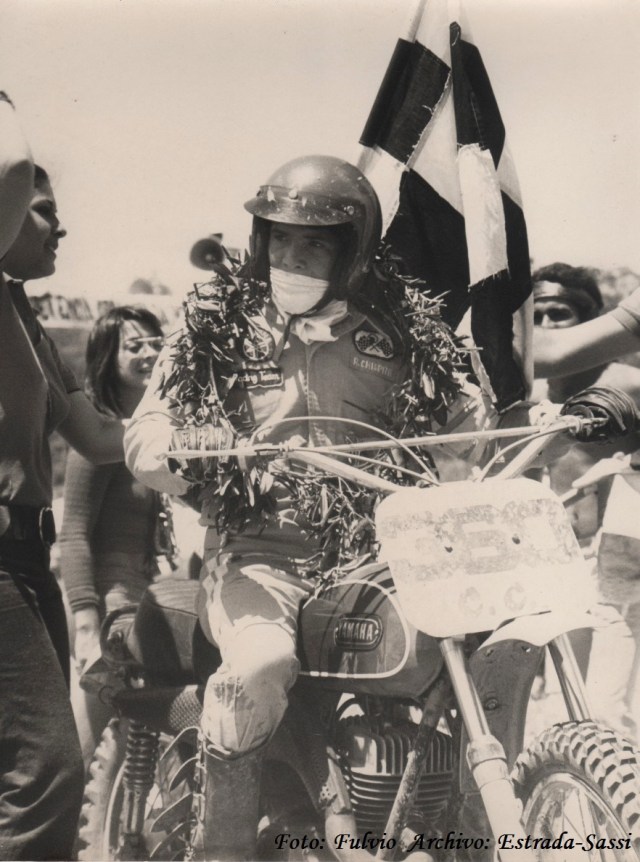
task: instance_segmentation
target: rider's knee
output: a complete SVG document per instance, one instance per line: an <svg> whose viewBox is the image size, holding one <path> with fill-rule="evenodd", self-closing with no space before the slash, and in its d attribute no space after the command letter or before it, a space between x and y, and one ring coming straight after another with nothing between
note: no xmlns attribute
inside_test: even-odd
<svg viewBox="0 0 640 862"><path fill-rule="evenodd" d="M266 741L275 731L283 716L287 705L287 693L295 681L299 668L299 663L289 636L265 638L258 632L258 637L250 641L252 648L242 648L242 642L248 638L240 638L225 658L225 663L209 680L205 693L202 726L208 740L222 751L237 753L248 751Z"/></svg>
<svg viewBox="0 0 640 862"><path fill-rule="evenodd" d="M299 663L294 654L271 654L258 658L249 656L243 657L236 662L225 663L216 674L211 677L207 689L215 704L233 708L240 703L250 703L260 710L260 704L285 696L295 681L299 668Z"/></svg>
<svg viewBox="0 0 640 862"><path fill-rule="evenodd" d="M290 634L280 627L256 625L249 627L229 645L225 655L225 664L241 684L248 697L258 700L264 690L274 690L287 692L295 680L299 669L299 664L295 652L295 644Z"/></svg>

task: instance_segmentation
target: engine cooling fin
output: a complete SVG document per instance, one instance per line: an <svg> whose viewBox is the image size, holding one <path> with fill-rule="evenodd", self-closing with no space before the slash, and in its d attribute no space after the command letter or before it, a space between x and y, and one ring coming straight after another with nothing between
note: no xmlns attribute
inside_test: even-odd
<svg viewBox="0 0 640 862"><path fill-rule="evenodd" d="M385 826L399 787L416 732L416 725L410 722L394 726L376 727L365 717L351 717L341 720L339 730L342 772L348 788L359 831L371 831L380 835ZM416 793L412 814L425 824L438 820L449 798L453 771L453 744L450 736L436 731L426 760L425 769Z"/></svg>

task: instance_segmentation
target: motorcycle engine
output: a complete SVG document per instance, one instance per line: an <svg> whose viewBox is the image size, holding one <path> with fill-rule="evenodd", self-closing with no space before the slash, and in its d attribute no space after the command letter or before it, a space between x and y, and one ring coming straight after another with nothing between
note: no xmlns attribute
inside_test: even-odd
<svg viewBox="0 0 640 862"><path fill-rule="evenodd" d="M386 825L418 726L409 719L395 719L391 722L388 716L350 715L339 720L336 739L341 756L341 766L355 813L359 831L380 834ZM449 798L453 773L453 746L451 736L436 730L428 755L424 773L421 779L412 810L412 822L422 828L438 820Z"/></svg>

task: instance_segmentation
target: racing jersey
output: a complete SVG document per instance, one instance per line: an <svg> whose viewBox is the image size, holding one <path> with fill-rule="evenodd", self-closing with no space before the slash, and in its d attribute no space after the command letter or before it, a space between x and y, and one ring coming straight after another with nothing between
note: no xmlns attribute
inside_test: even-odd
<svg viewBox="0 0 640 862"><path fill-rule="evenodd" d="M240 438L259 428L267 429L260 441L283 442L299 434L311 445L323 445L376 437L375 432L340 420L351 420L376 426L376 411L382 407L393 386L404 381L409 370L402 352L380 322L350 307L347 317L332 326L333 341L318 341L306 344L291 332L285 340L286 324L270 302L256 322L256 336L235 345L234 383L225 401L225 409ZM157 490L180 495L190 490L188 481L170 471L167 458L173 431L183 425L183 418L161 393L161 381L171 368L171 339L160 355L147 391L129 423L125 436L125 453L128 466L139 480ZM265 528L263 523L249 526L232 539L233 549L244 552L260 544L261 550L301 558L311 550L308 537L302 535L295 511L288 508L290 501L275 488L279 509L272 525ZM457 431L488 427L496 416L489 402L475 387L466 386L452 410L447 427ZM465 471L481 456L481 445L466 445L463 449L443 448L434 456L441 472L452 468L457 478L462 464ZM214 527L216 503L204 505L202 523ZM211 550L218 541L213 529L208 532L204 549Z"/></svg>

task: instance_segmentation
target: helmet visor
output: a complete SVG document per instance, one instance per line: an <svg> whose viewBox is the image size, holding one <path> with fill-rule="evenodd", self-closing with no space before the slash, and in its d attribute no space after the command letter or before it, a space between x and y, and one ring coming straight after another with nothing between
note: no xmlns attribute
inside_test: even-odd
<svg viewBox="0 0 640 862"><path fill-rule="evenodd" d="M269 185L261 187L256 197L245 203L244 208L253 215L271 221L297 225L326 226L345 224L353 221L356 213L362 209L361 205L355 202L334 199L328 196L276 186Z"/></svg>

